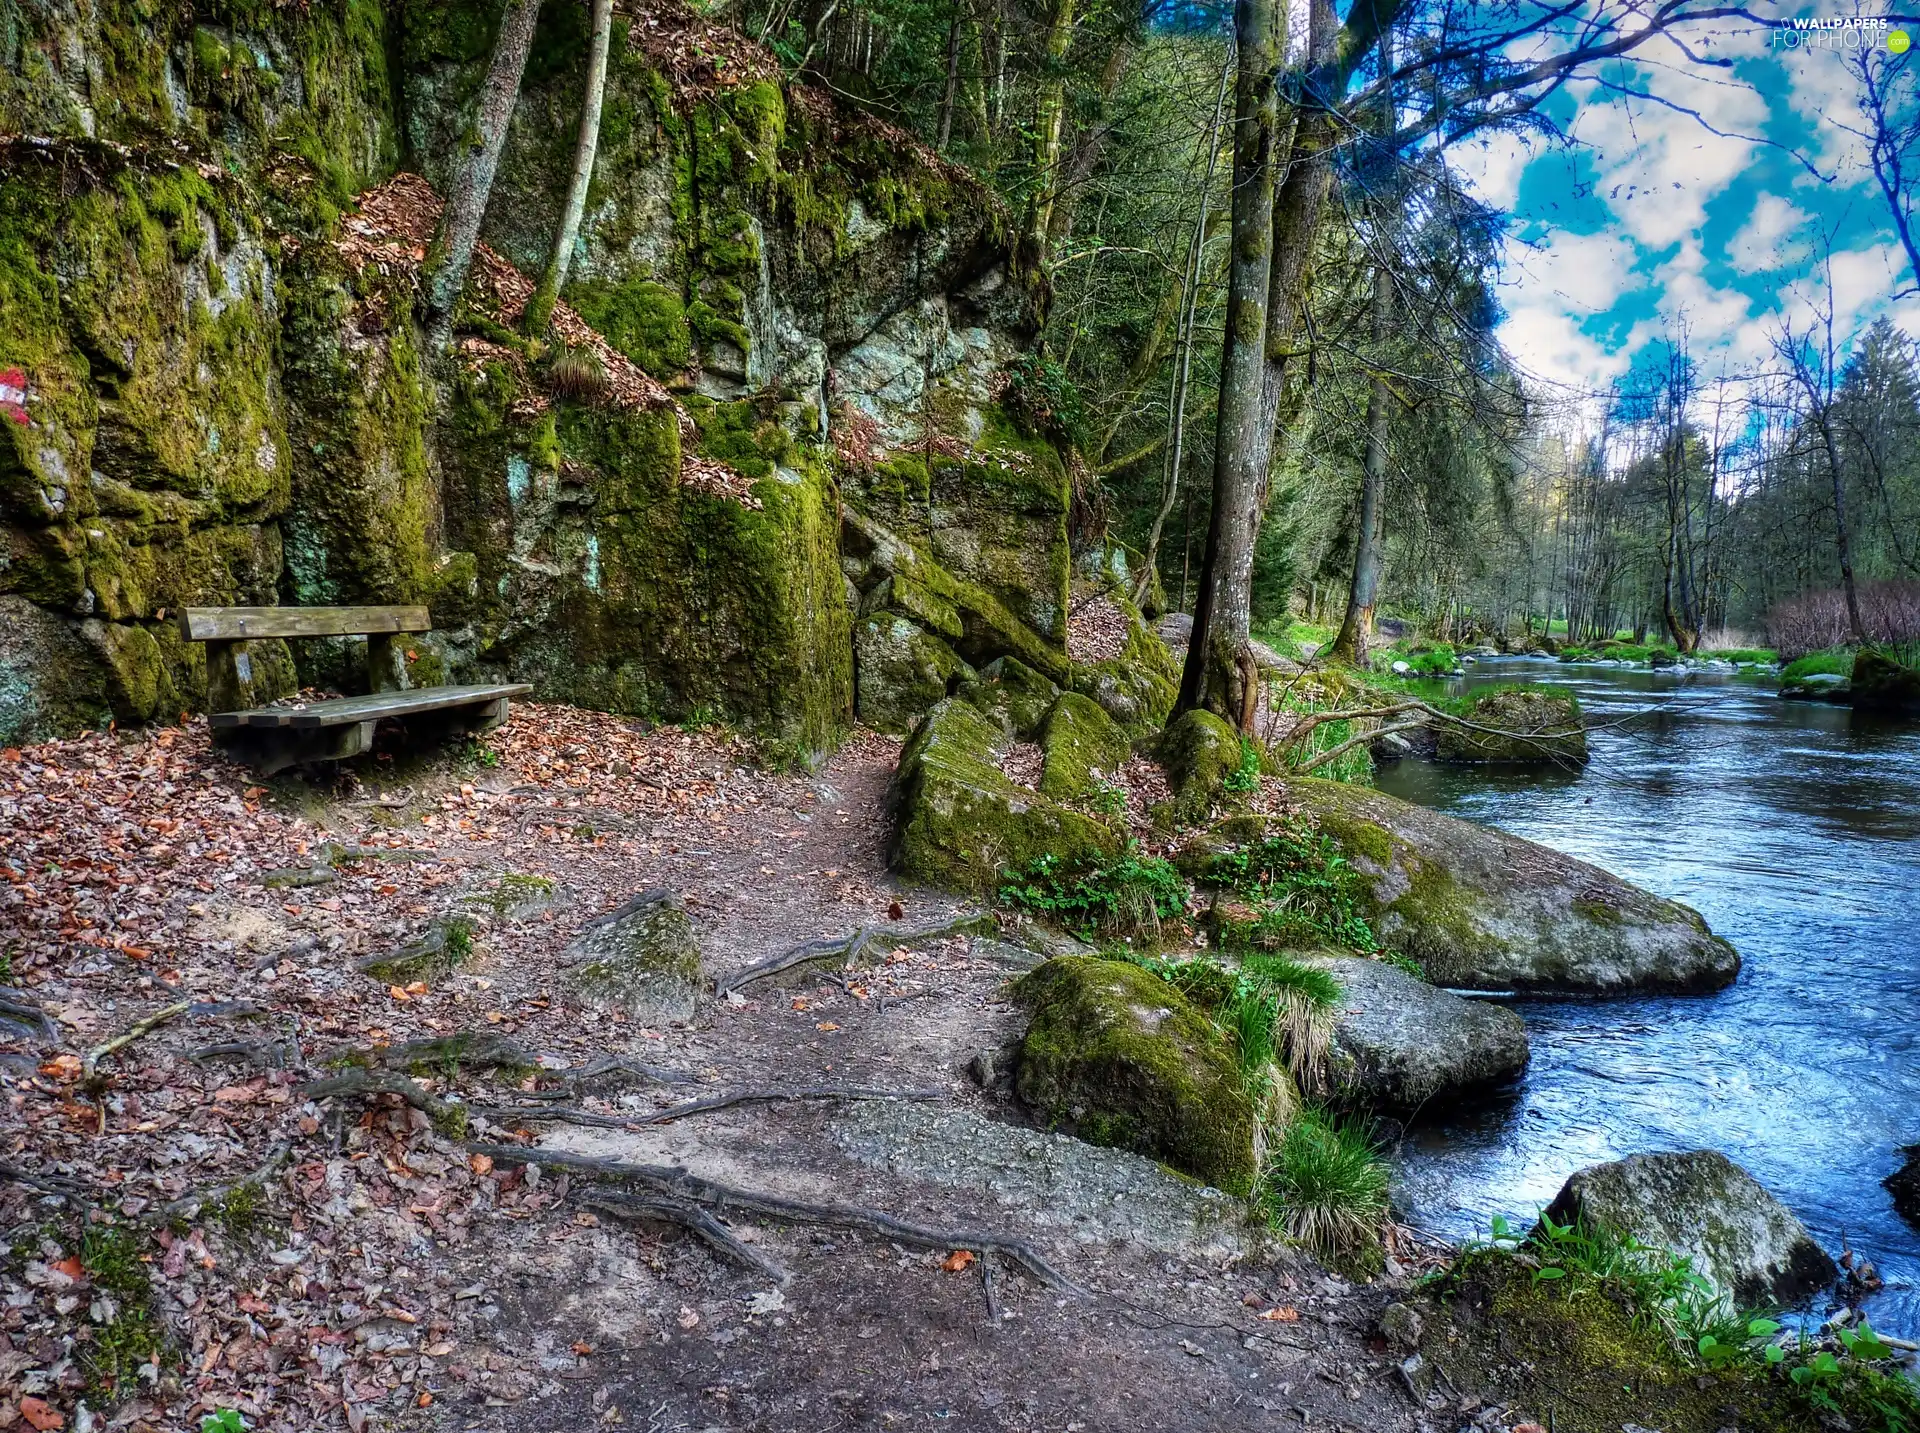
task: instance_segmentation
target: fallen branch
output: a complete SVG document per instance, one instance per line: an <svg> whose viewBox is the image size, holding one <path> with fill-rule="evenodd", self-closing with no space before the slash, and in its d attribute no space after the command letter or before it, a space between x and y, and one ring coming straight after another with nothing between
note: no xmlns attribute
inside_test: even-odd
<svg viewBox="0 0 1920 1433"><path fill-rule="evenodd" d="M0 1179L5 1179L48 1195L91 1204L95 1202L93 1192L83 1183L63 1176L31 1173L8 1161L0 1160Z"/></svg>
<svg viewBox="0 0 1920 1433"><path fill-rule="evenodd" d="M166 1007L138 1021L126 1031L89 1051L83 1059L82 1066L83 1081L90 1083L94 1082L99 1061L133 1043L152 1031L188 1012L194 1003L183 1001Z"/></svg>
<svg viewBox="0 0 1920 1433"><path fill-rule="evenodd" d="M469 1112L464 1108L439 1099L414 1080L404 1075L362 1069L349 1071L296 1087L292 1096L297 1100L319 1101L336 1097L375 1094L390 1094L400 1098L412 1107L420 1110L442 1127L459 1127Z"/></svg>
<svg viewBox="0 0 1920 1433"><path fill-rule="evenodd" d="M760 1273L784 1287L791 1281L791 1273L782 1264L747 1245L700 1205L678 1200L631 1195L591 1193L580 1200L588 1208L602 1211L623 1219L643 1219L670 1222L685 1228L722 1256L742 1266Z"/></svg>
<svg viewBox="0 0 1920 1433"><path fill-rule="evenodd" d="M1363 732L1314 755L1304 762L1290 768L1294 771L1303 774L1337 758L1351 748L1364 743L1370 743L1386 736L1403 732L1423 729L1426 725L1425 720L1393 724Z"/></svg>
<svg viewBox="0 0 1920 1433"><path fill-rule="evenodd" d="M1045 1286L1076 1295L1084 1293L1057 1271L1028 1242L973 1230L940 1230L903 1221L885 1212L856 1206L822 1205L754 1191L706 1179L676 1167L645 1165L542 1149L530 1149L468 1142L471 1152L518 1164L536 1163L646 1186L667 1196L720 1208L736 1208L792 1223L862 1230L905 1244L936 1250L970 1249L979 1254L998 1253L1016 1263Z"/></svg>
<svg viewBox="0 0 1920 1433"><path fill-rule="evenodd" d="M237 1059L250 1064L257 1064L272 1068L284 1068L299 1061L299 1049L291 1039L261 1042L221 1042L201 1047L189 1052L188 1059L203 1063L220 1059Z"/></svg>
<svg viewBox="0 0 1920 1433"><path fill-rule="evenodd" d="M347 1047L328 1056L325 1063L333 1065L353 1065L369 1069L409 1069L420 1067L488 1069L492 1068L533 1069L537 1063L532 1053L513 1039L487 1031L466 1032L448 1036L418 1039L387 1046Z"/></svg>

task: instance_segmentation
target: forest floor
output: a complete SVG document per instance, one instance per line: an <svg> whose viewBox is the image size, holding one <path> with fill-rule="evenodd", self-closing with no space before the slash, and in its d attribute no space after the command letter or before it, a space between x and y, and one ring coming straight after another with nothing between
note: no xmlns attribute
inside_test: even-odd
<svg viewBox="0 0 1920 1433"><path fill-rule="evenodd" d="M885 870L885 794L898 743L861 734L812 775L765 772L738 738L526 704L467 755L372 765L321 790L296 780L262 784L212 751L204 724L0 751L0 1076L8 1103L0 1137L0 1428L182 1430L227 1407L258 1429L970 1429L1504 1429L1521 1417L1468 1399L1415 1408L1375 1328L1411 1272L1355 1286L1248 1229L1239 1205L1137 1158L1034 1129L989 1076L1018 1027L1002 986L1027 956L996 938L935 936L895 949L871 969L755 982L677 1027L645 1029L572 1003L559 976L561 951L586 921L653 887L677 891L695 922L709 975L722 978L809 937L937 926L963 909L949 898L893 885ZM788 1283L721 1260L681 1227L615 1217L603 1182L561 1162L567 1155L677 1166L740 1190L1026 1242L1064 1286L945 1241L723 1210L733 1237L792 1272ZM303 1099L297 1087L340 1068L338 1056L468 1031L508 1037L528 1062L503 1074L470 1060L416 1067L419 1091L463 1094L475 1111L461 1141L391 1094ZM391 986L356 969L455 912L475 920L473 957L437 982ZM748 1103L656 1122L659 1111L717 1094L807 1086L883 1090L916 1098ZM574 1122L509 1112L562 1095Z"/></svg>

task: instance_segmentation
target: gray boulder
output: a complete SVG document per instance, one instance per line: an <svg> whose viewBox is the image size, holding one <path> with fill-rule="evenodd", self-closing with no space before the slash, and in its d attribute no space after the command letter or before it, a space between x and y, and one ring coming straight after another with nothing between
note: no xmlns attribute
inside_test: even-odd
<svg viewBox="0 0 1920 1433"><path fill-rule="evenodd" d="M1383 942L1416 958L1437 984L1461 988L1602 994L1645 989L1704 991L1720 988L1737 977L1740 957L1690 907L1649 893L1587 863L1534 843L1349 783L1297 778L1287 783L1287 793L1336 841L1360 876L1361 909Z"/></svg>
<svg viewBox="0 0 1920 1433"><path fill-rule="evenodd" d="M620 1009L634 1020L648 1025L691 1021L704 983L701 956L688 915L677 896L663 888L643 893L619 908L588 923L564 951L560 964L567 969L566 984L575 998L590 1007Z"/></svg>
<svg viewBox="0 0 1920 1433"><path fill-rule="evenodd" d="M1514 1011L1489 1002L1463 998L1417 979L1384 962L1357 957L1317 957L1310 960L1333 973L1344 993L1335 1017L1330 1064L1333 1092L1340 1103L1378 1109L1412 1109L1515 1078L1526 1069L1531 1052L1524 1023Z"/></svg>
<svg viewBox="0 0 1920 1433"><path fill-rule="evenodd" d="M1694 1270L1743 1307L1793 1305L1835 1281L1836 1266L1799 1220L1747 1172L1716 1151L1697 1151L1638 1155L1582 1170L1570 1177L1546 1212L1557 1224L1580 1220L1608 1225L1647 1244L1690 1257Z"/></svg>
<svg viewBox="0 0 1920 1433"><path fill-rule="evenodd" d="M943 641L897 612L883 611L860 620L854 634L856 706L861 720L879 731L900 732L909 731L922 714L949 694L950 686L973 676L973 669Z"/></svg>

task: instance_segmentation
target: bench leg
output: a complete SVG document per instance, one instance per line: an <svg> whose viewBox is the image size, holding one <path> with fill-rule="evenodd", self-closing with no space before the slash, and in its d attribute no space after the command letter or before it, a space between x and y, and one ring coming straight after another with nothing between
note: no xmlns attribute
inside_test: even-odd
<svg viewBox="0 0 1920 1433"><path fill-rule="evenodd" d="M377 722L366 721L316 729L264 728L243 728L231 745L239 755L263 775L272 775L296 765L345 759L364 754L372 749Z"/></svg>

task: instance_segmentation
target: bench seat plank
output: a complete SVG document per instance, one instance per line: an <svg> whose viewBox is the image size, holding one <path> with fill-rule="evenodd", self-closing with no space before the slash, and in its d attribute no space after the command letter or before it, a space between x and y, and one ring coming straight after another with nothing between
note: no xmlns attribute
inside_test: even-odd
<svg viewBox="0 0 1920 1433"><path fill-rule="evenodd" d="M531 684L439 686L315 702L302 707L268 708L213 714L208 718L213 728L278 728L313 729L488 703L504 698L523 696L533 691Z"/></svg>
<svg viewBox="0 0 1920 1433"><path fill-rule="evenodd" d="M180 618L183 635L191 641L237 641L271 638L298 638L432 631L426 606L361 606L312 608L269 606L214 608L185 608Z"/></svg>

